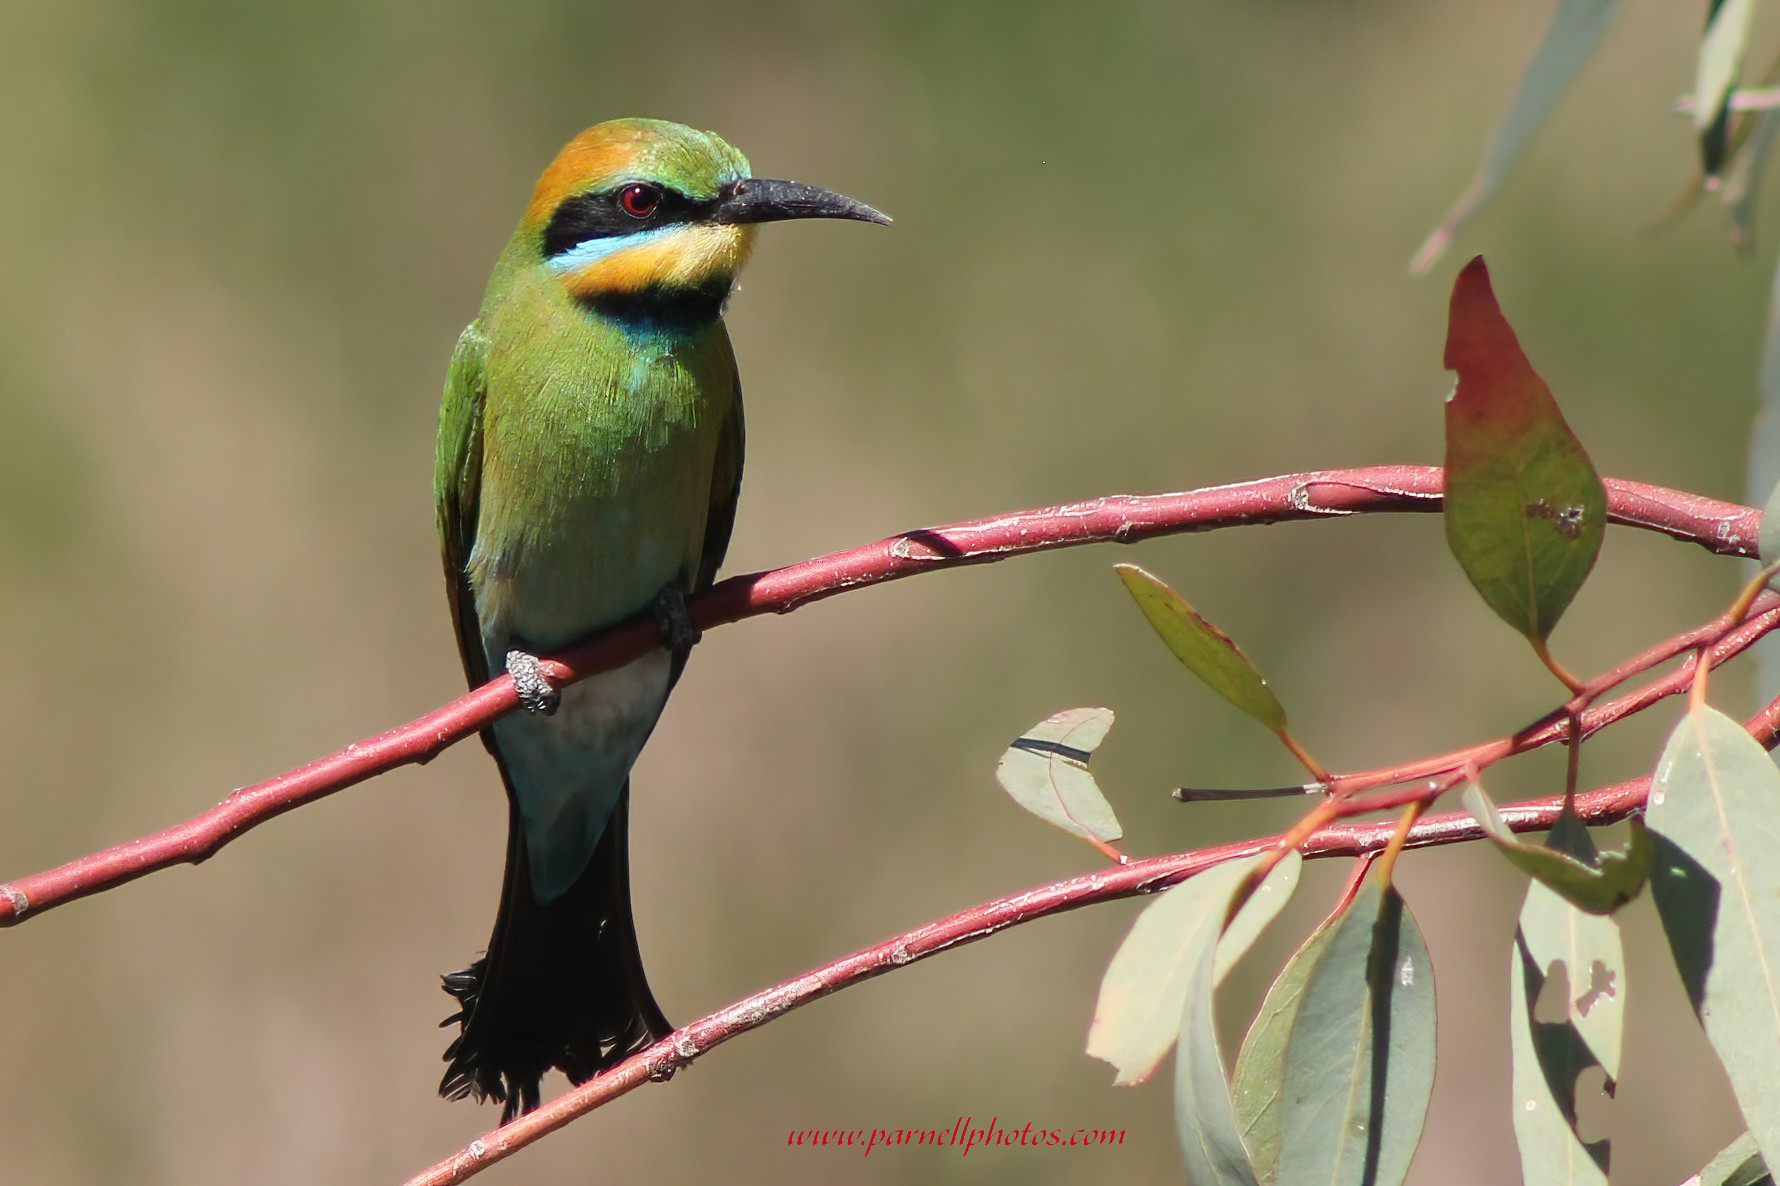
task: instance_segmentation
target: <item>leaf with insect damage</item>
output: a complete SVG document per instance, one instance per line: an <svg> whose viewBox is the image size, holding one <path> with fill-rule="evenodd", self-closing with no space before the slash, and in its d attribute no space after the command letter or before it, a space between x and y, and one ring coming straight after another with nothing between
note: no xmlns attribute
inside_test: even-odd
<svg viewBox="0 0 1780 1186"><path fill-rule="evenodd" d="M1444 511L1448 544L1470 581L1493 610L1544 653L1545 640L1591 570L1604 537L1606 498L1603 484L1545 384L1532 367L1496 301L1482 257L1475 258L1459 273L1452 295L1444 364L1459 375L1446 406L1446 485Z"/></svg>
<svg viewBox="0 0 1780 1186"><path fill-rule="evenodd" d="M1585 1094L1612 1097L1619 1077L1626 970L1618 926L1612 919L1578 909L1547 884L1537 880L1528 887L1509 958L1513 1106L1512 1115L1525 1186L1606 1186L1610 1147L1605 1135L1585 1137L1578 1107ZM1565 811L1551 829L1544 851L1564 854L1590 868L1598 859L1587 828L1573 811Z"/></svg>

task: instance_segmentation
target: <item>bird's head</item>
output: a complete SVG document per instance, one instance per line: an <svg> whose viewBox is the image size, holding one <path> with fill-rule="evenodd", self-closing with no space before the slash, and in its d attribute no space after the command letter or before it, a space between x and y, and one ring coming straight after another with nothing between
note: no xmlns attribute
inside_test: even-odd
<svg viewBox="0 0 1780 1186"><path fill-rule="evenodd" d="M574 137L541 176L520 233L534 244L540 260L576 298L594 307L691 301L717 311L749 254L757 223L804 218L840 218L887 224L892 220L862 203L833 192L800 183L751 177L747 159L718 136L666 121L624 118L599 124Z"/></svg>

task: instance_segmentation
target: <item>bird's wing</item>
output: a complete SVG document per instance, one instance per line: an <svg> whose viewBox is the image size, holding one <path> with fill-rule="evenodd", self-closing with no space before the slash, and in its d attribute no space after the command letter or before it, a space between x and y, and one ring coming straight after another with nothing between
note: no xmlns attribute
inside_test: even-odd
<svg viewBox="0 0 1780 1186"><path fill-rule="evenodd" d="M726 332L722 343L729 358L729 369L734 385L734 397L720 431L714 463L704 540L693 584L693 592L712 585L725 556L735 521L743 467L745 437L741 386Z"/></svg>
<svg viewBox="0 0 1780 1186"><path fill-rule="evenodd" d="M479 686L490 677L466 566L474 545L477 524L482 460L482 425L486 399L485 353L487 342L474 322L461 334L449 365L442 405L435 463L435 498L447 594L456 627L461 658L470 686Z"/></svg>

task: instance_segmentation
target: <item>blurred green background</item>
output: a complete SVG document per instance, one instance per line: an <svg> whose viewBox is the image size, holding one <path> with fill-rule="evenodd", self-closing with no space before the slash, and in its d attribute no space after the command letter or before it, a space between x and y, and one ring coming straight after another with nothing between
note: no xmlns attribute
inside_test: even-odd
<svg viewBox="0 0 1780 1186"><path fill-rule="evenodd" d="M432 708L461 690L435 552L429 469L444 362L542 165L582 125L618 115L660 115L720 131L766 173L830 185L893 213L895 228L769 227L730 318L750 401L750 462L730 570L769 567L911 527L1110 492L1184 488L1303 468L1439 459L1445 286L1464 256L1487 250L1505 308L1603 471L1737 499L1769 273L1732 255L1710 208L1660 239L1644 235L1691 168L1690 126L1667 109L1691 84L1699 5L1632 5L1505 192L1428 280L1404 264L1468 175L1552 4L1515 3L653 4L12 0L0 28L0 875L24 874L193 814L228 792ZM633 844L639 929L658 995L679 1021L956 908L1094 867L1096 855L1013 808L991 778L1004 742L1058 708L1106 703L1121 714L1098 766L1137 854L1170 851L1275 829L1292 809L1173 805L1168 788L1290 780L1290 761L1164 654L1107 570L1121 558L1151 566L1245 643L1291 706L1305 742L1332 766L1371 767L1507 731L1554 701L1555 685L1464 585L1433 518L1333 522L1077 551L919 579L711 632L639 768ZM0 942L0 1180L12 1185L395 1182L481 1133L496 1114L434 1098L449 1002L435 980L484 944L498 889L505 813L489 759L472 743L265 826L199 869L168 872L7 933ZM1180 1177L1166 1082L1119 1092L1081 1050L1100 972L1137 906L1123 903L1021 928L798 1011L494 1169L480 1181L1151 1182ZM1412 855L1402 872L1440 973L1443 1060L1416 1182L1512 1181L1505 981L1518 883L1488 851ZM1622 1094L1606 1119L1624 1183L1675 1184L1739 1127L1642 902L1631 913L1630 1035ZM1616 533L1554 646L1569 666L1594 671L1723 607L1741 570L1671 541ZM1009 1126L1125 1128L1124 1146L1083 1150L791 1150L792 1128L950 1127L959 1115ZM1227 996L1234 1028L1346 871L1322 866ZM1589 782L1634 776L1653 760L1672 709L1588 751ZM1559 759L1546 754L1493 776L1497 798L1553 790ZM1714 681L1727 708L1745 708L1742 675Z"/></svg>

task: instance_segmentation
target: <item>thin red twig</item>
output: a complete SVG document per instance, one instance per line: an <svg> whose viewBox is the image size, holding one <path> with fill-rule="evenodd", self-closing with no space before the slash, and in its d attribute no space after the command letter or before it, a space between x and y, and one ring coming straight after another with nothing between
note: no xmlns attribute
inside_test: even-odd
<svg viewBox="0 0 1780 1186"><path fill-rule="evenodd" d="M933 570L983 563L1048 549L1100 542L1132 542L1161 535L1364 513L1439 511L1443 477L1439 467L1384 466L1301 473L1182 493L1107 498L904 533L867 545L771 571L728 578L689 602L694 624L706 628L770 612L782 613L848 590ZM399 766L424 761L518 707L512 680L504 675L430 714L267 781L238 790L217 806L173 827L0 886L0 927L175 864L200 863L234 838L267 819ZM1752 556L1761 515L1750 508L1654 486L1608 480L1609 516L1614 522L1671 535L1725 555ZM620 666L658 645L652 621L638 618L579 645L545 666L547 676L564 683Z"/></svg>
<svg viewBox="0 0 1780 1186"><path fill-rule="evenodd" d="M1162 890L1224 861L1251 856L1273 847L1281 837L1273 836L1186 853L1141 860L984 903L861 950L734 1003L685 1026L617 1066L505 1126L486 1133L465 1148L408 1180L405 1186L454 1186L564 1125L652 1081L664 1080L712 1048L761 1026L788 1011L903 966L1027 922L1087 906ZM1359 857L1383 851L1400 825L1395 821L1330 826L1313 833L1300 848L1306 858ZM1624 819L1642 807L1650 784L1647 778L1578 795L1576 809L1593 826ZM1484 834L1470 814L1457 812L1424 818L1409 831L1407 847L1421 848L1480 839ZM1561 796L1509 805L1501 811L1510 828L1522 832L1551 827L1564 803ZM1749 726L1769 745L1774 738L1765 721L1780 714L1779 702Z"/></svg>
<svg viewBox="0 0 1780 1186"><path fill-rule="evenodd" d="M1554 742L1567 741L1572 718L1577 722L1580 741L1664 699L1696 688L1700 656L1705 655L1707 671L1722 665L1780 626L1780 597L1757 602L1755 616L1738 624L1725 615L1705 627L1675 637L1639 656L1651 667L1689 649L1695 650L1679 668L1609 701L1586 709L1576 709L1592 688L1613 686L1606 675L1587 684L1583 693L1516 734L1394 770L1353 776L1371 788L1430 778L1428 784L1348 797L1329 805L1330 815L1337 817L1381 811L1419 801L1436 799L1478 771L1502 760ZM1630 664L1621 664L1609 676L1625 672Z"/></svg>
<svg viewBox="0 0 1780 1186"><path fill-rule="evenodd" d="M1456 771L1469 763L1481 767L1567 738L1570 718L1582 717L1582 739L1684 688L1679 684L1662 680L1610 701L1591 712L1590 707L1607 691L1688 651L1706 647L1714 667L1722 664L1780 625L1780 595L1764 593L1736 605L1710 622L1667 639L1584 684L1570 699L1508 737L1480 743L1429 758L1362 772L1334 774L1326 788L1337 795L1352 796L1372 789ZM1684 672L1690 671L1698 656L1690 657Z"/></svg>

